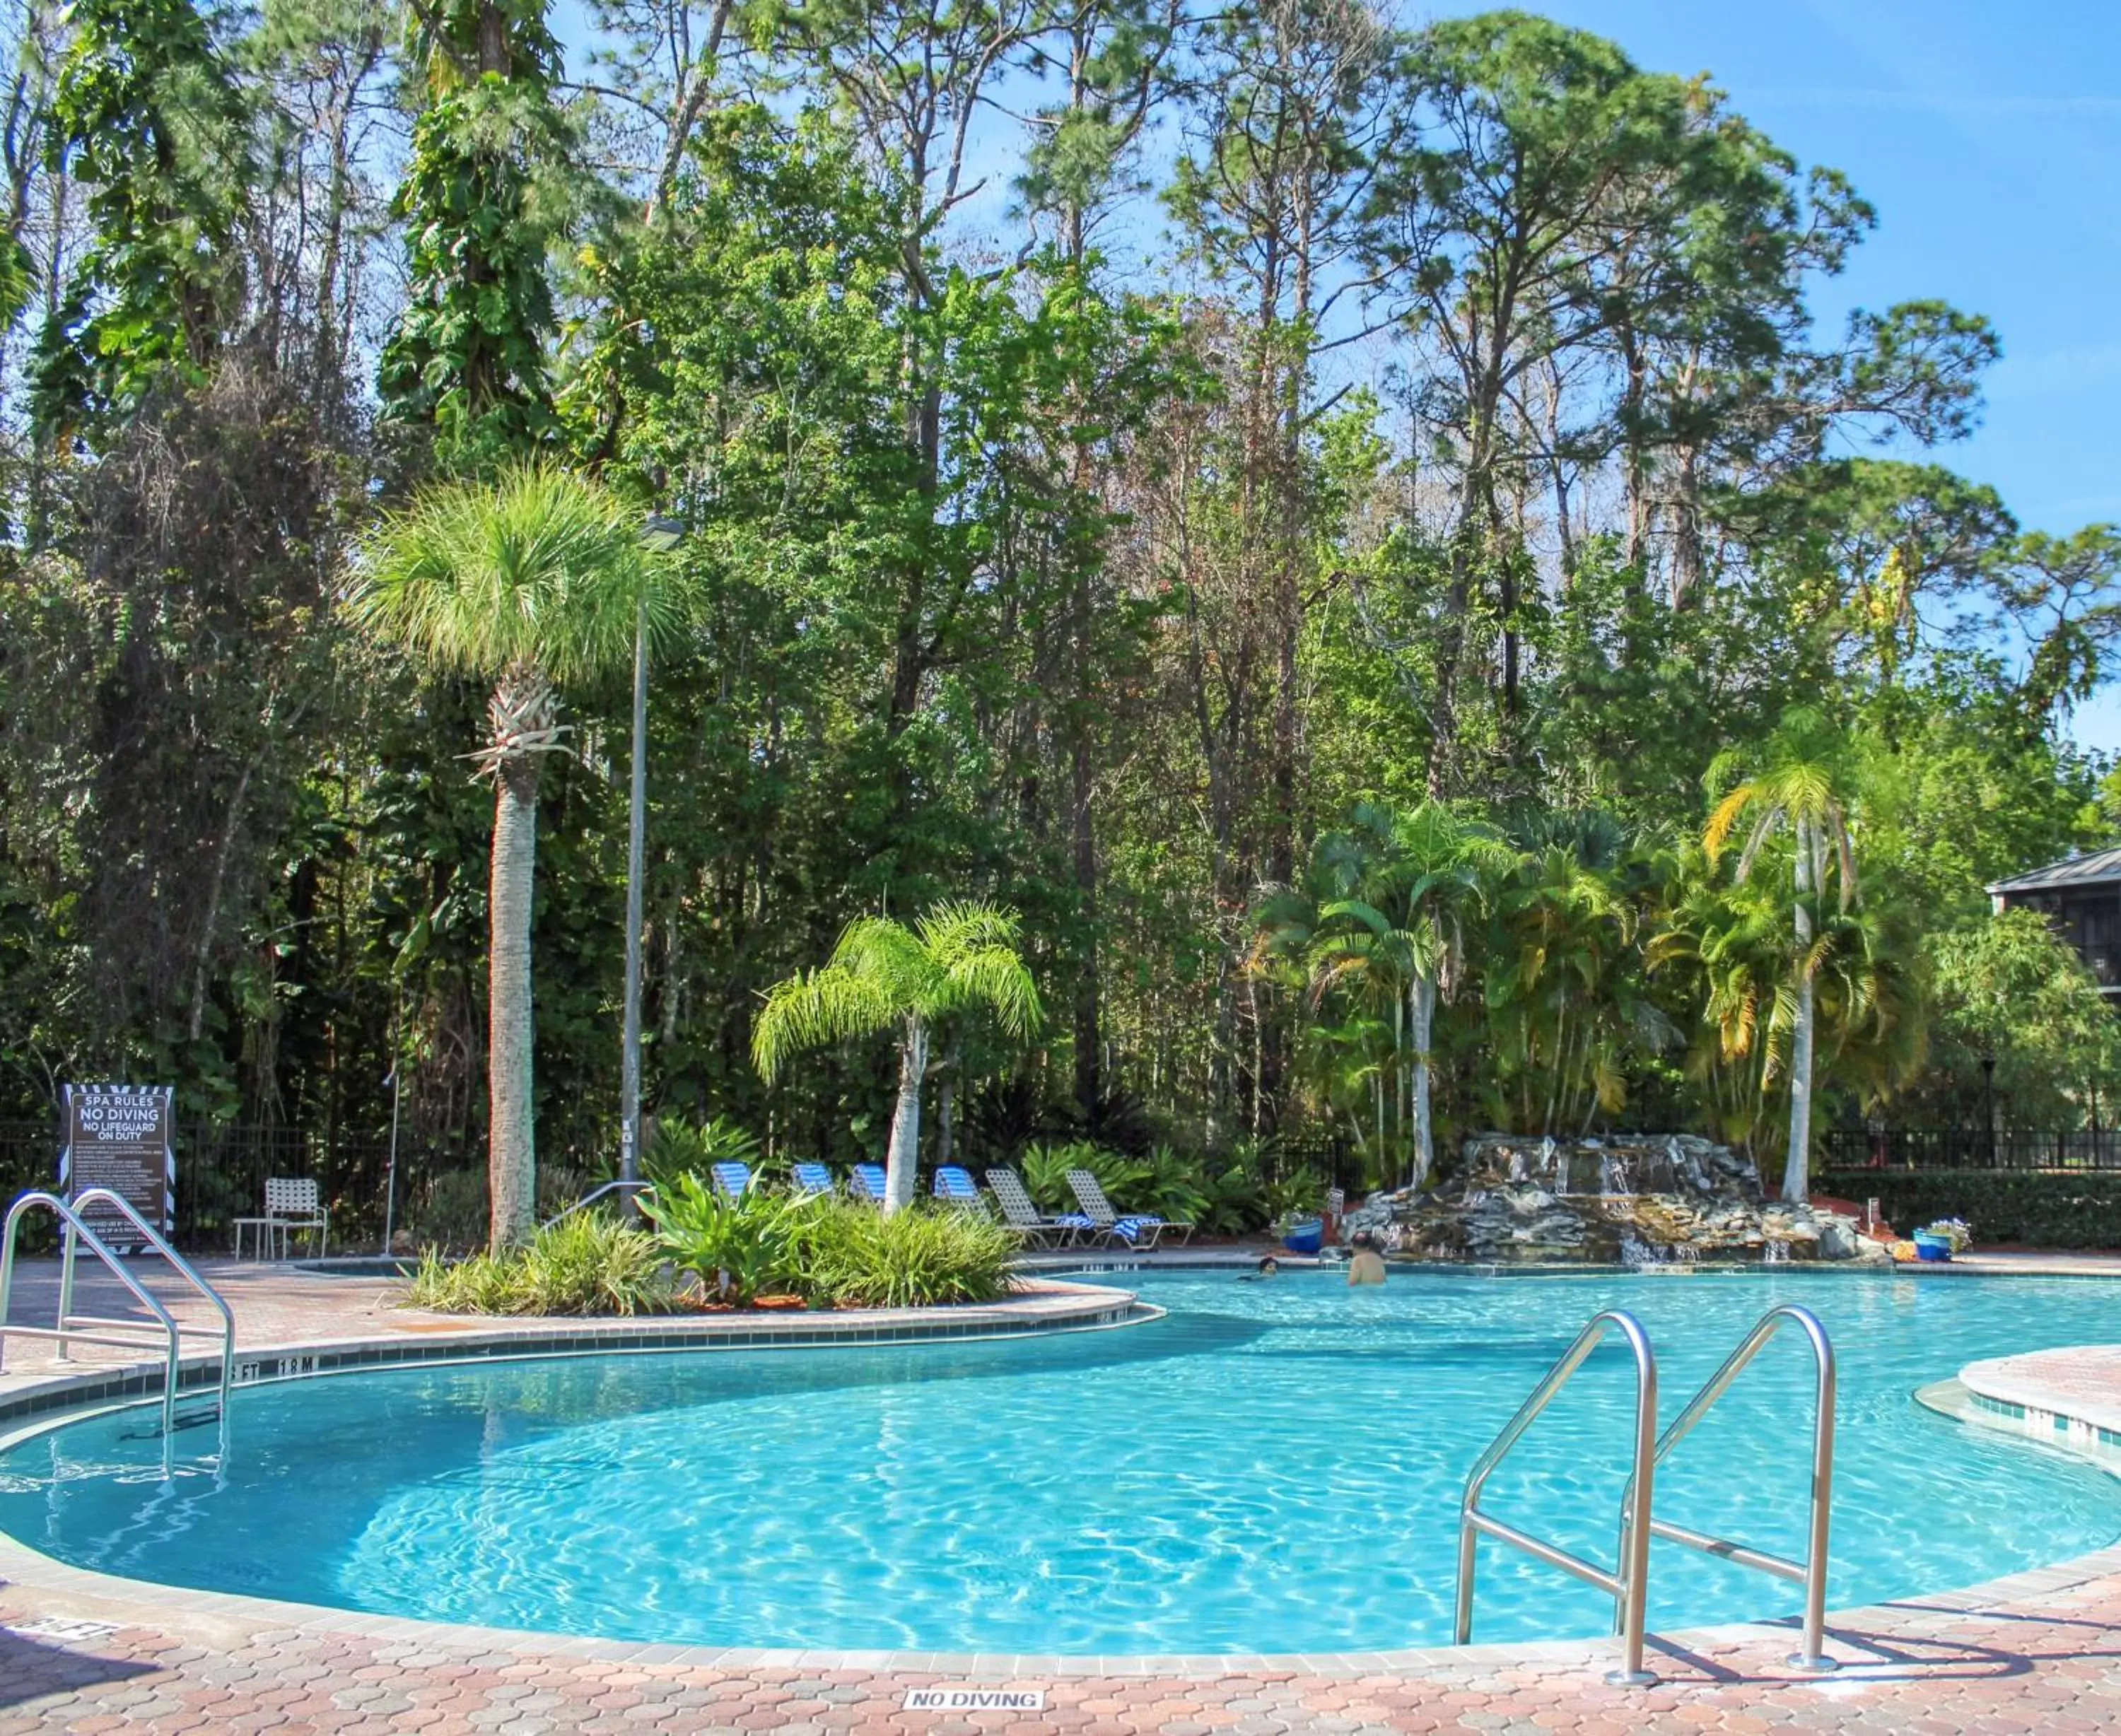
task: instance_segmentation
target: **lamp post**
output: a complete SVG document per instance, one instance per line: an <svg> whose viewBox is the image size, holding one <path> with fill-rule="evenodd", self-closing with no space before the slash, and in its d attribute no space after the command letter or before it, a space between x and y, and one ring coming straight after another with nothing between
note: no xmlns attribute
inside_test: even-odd
<svg viewBox="0 0 2121 1736"><path fill-rule="evenodd" d="M633 690L624 994L623 998L620 1179L622 1184L622 1211L627 1217L635 1214L640 1152L641 1045L640 1022L641 989L648 671L646 597L637 600ZM646 548L668 553L684 538L685 525L676 519L655 515L646 520L641 540Z"/></svg>

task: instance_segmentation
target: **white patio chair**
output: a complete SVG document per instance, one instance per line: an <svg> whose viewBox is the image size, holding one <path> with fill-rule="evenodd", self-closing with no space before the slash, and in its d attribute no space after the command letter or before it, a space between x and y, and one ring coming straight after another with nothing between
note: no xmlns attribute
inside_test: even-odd
<svg viewBox="0 0 2121 1736"><path fill-rule="evenodd" d="M254 1230L261 1257L287 1258L292 1232L315 1233L318 1256L322 1257L328 1249L329 1214L321 1200L319 1185L314 1178L272 1177L265 1181L263 1215L235 1219L235 1254L240 1259L245 1228Z"/></svg>

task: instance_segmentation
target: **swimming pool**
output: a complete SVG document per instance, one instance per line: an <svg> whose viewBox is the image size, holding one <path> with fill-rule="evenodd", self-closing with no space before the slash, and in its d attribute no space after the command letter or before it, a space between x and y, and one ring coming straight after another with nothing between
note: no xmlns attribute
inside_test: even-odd
<svg viewBox="0 0 2121 1736"><path fill-rule="evenodd" d="M2121 1483L2081 1461L1951 1423L1913 1403L1911 1391L1979 1357L2111 1338L2121 1284L2066 1280L1927 1280L1837 1274L1513 1277L1396 1273L1383 1289L1351 1292L1329 1274L1290 1273L1265 1285L1200 1271L1121 1276L1168 1317L1117 1330L1005 1342L569 1358L393 1369L237 1391L226 1465L163 1480L151 1408L112 1413L27 1439L0 1459L0 1529L64 1561L135 1578L399 1615L615 1638L727 1645L1067 1654L1354 1651L1447 1641L1458 1493L1472 1459L1587 1318L1605 1305L1634 1310L1657 1344L1667 1418L1764 1308L1800 1301L1827 1323L1843 1361L1831 1601L1837 1607L1973 1582L2105 1545L2121 1534ZM1658 1475L1660 1514L1789 1553L1802 1552L1811 1369L1800 1340L1785 1333ZM1597 1560L1610 1560L1634 1377L1624 1354L1600 1351L1489 1484L1485 1505ZM1604 1633L1607 1600L1526 1558L1485 1548L1479 1627L1483 1641ZM1669 1627L1788 1613L1795 1588L1659 1544L1652 1575L1651 1624Z"/></svg>

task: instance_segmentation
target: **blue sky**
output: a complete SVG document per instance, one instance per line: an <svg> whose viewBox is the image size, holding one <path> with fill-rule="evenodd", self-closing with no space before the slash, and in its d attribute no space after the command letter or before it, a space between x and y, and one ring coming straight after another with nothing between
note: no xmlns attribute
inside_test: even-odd
<svg viewBox="0 0 2121 1736"><path fill-rule="evenodd" d="M1989 376L1983 427L1938 458L1997 489L2026 527L2063 533L2097 520L2121 520L2121 463L2117 463L2114 402L2121 393L2121 2L2107 0L1553 0L1531 9L1613 39L1646 69L1710 75L1741 113L1802 161L1840 168L1878 210L1879 226L1817 305L1831 319L1849 307L1934 296L1989 317L2002 335L2005 358ZM2074 733L2086 746L2121 752L2121 692L2111 688L2077 714Z"/></svg>

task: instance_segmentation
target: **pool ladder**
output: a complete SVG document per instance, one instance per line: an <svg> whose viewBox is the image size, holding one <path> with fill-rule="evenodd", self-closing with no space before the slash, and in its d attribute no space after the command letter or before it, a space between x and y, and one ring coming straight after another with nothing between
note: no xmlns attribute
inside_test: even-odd
<svg viewBox="0 0 2121 1736"><path fill-rule="evenodd" d="M30 1190L17 1197L7 1210L0 1249L0 1352L8 1335L56 1340L56 1360L68 1361L68 1346L73 1343L157 1351L163 1363L162 1433L166 1459L169 1441L178 1426L175 1408L180 1382L180 1348L183 1329L165 1305L146 1287L86 1220L90 1208L108 1208L128 1226L128 1233L161 1255L181 1279L219 1315L221 1348L217 1411L224 1447L235 1357L233 1315L224 1298L121 1196L105 1189L89 1189L68 1201L48 1192ZM19 1226L27 1212L40 1209L52 1212L63 1226L63 1249L57 1315L52 1329L7 1324ZM74 1315L72 1309L77 1245L85 1245L110 1270L151 1319Z"/></svg>
<svg viewBox="0 0 2121 1736"><path fill-rule="evenodd" d="M1836 1360L1828 1334L1815 1315L1798 1305L1781 1305L1767 1311L1661 1436L1657 1433L1657 1379L1654 1352L1640 1322L1625 1310L1604 1310L1590 1321L1477 1460L1461 1499L1454 1644L1466 1645L1471 1639L1477 1543L1482 1534L1507 1543L1610 1594L1615 1601L1615 1631L1623 1642L1622 1667L1606 1678L1615 1685L1648 1686L1658 1679L1643 1664L1650 1540L1657 1537L1803 1586L1802 1644L1789 1664L1808 1673L1830 1673L1836 1665L1823 1650L1836 1399ZM1807 1550L1801 1562L1658 1519L1652 1506L1655 1473L1756 1356L1788 1324L1802 1332L1813 1353L1816 1378ZM1499 1519L1480 1507L1480 1495L1489 1478L1592 1352L1613 1332L1624 1338L1636 1368L1632 1468L1620 1501L1617 1559L1611 1571Z"/></svg>

